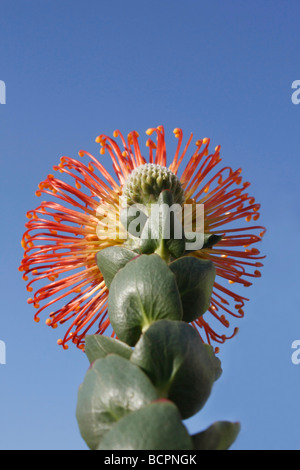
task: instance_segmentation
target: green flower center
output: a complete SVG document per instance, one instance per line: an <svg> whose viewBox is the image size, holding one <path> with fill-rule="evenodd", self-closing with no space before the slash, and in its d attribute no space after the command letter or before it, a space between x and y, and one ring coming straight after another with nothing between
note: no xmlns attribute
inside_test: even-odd
<svg viewBox="0 0 300 470"><path fill-rule="evenodd" d="M138 204L150 204L156 202L160 194L164 190L171 190L174 199L174 203L182 205L184 201L184 191L181 183L177 176L167 168L156 164L145 164L134 169L123 186L122 198L127 205Z"/></svg>

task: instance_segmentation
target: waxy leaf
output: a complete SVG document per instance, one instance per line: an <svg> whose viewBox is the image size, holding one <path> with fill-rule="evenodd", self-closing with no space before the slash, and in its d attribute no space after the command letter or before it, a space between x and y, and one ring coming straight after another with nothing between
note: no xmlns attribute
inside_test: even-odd
<svg viewBox="0 0 300 470"><path fill-rule="evenodd" d="M154 322L161 319L181 320L182 316L182 307L179 294L176 283L175 277L166 264L157 254L150 255L142 255L129 262L126 266L117 273L112 282L110 288L110 293L108 301L108 313L111 324L118 338L131 346L135 345L143 331L144 331Z"/></svg>
<svg viewBox="0 0 300 470"><path fill-rule="evenodd" d="M156 390L143 372L136 366L120 356L112 355L106 357L95 361L87 372L84 382L79 388L78 399L76 414L81 434L89 448L93 450L97 448L104 434L107 433L118 420L128 413L139 409L158 398Z"/></svg>
<svg viewBox="0 0 300 470"><path fill-rule="evenodd" d="M153 222L153 217L149 217L145 225L141 234L139 246L139 251L143 254L153 254L160 244L160 237L159 228L157 222Z"/></svg>
<svg viewBox="0 0 300 470"><path fill-rule="evenodd" d="M111 430L110 432L105 435L97 450L193 450L193 445L192 440L182 422L177 409L173 403L164 400L155 402L129 414L118 421Z"/></svg>
<svg viewBox="0 0 300 470"><path fill-rule="evenodd" d="M190 253L194 251L198 251L202 249L209 248L210 248L222 240L222 235L211 234L209 233L185 232L186 245L186 249L187 253Z"/></svg>
<svg viewBox="0 0 300 470"><path fill-rule="evenodd" d="M210 234L204 234L204 242L203 249L212 247L213 246L222 240L222 235Z"/></svg>
<svg viewBox="0 0 300 470"><path fill-rule="evenodd" d="M171 255L176 258L177 258L183 255L185 251L185 238L183 228L181 222L176 214L179 209L181 214L181 206L177 204L173 204L173 197L171 192L165 189L160 195L157 204L152 204L150 210L151 210L150 215L145 225L141 235L140 252L147 254L152 253L155 251L161 255L168 257Z"/></svg>
<svg viewBox="0 0 300 470"><path fill-rule="evenodd" d="M106 357L109 354L115 354L123 357L129 360L132 353L132 349L126 344L116 339L109 337L101 335L87 335L85 338L85 352L90 362L91 363L98 359Z"/></svg>
<svg viewBox="0 0 300 470"><path fill-rule="evenodd" d="M203 407L210 394L214 382L221 374L220 360L214 355L212 346L204 345L195 329L186 323L166 320L162 320L151 325L138 341L130 359L132 363L140 367L148 376L158 391L159 395L173 401L181 412L183 419L189 418Z"/></svg>
<svg viewBox="0 0 300 470"><path fill-rule="evenodd" d="M216 270L213 263L208 260L204 260L191 256L186 256L172 262L169 267L175 276L182 303L183 311L183 321L189 322L193 321L205 313L209 307L215 278L216 274Z"/></svg>
<svg viewBox="0 0 300 470"><path fill-rule="evenodd" d="M228 450L233 443L236 439L240 431L240 424L226 421L221 421L213 424L209 428L204 431L192 436L193 443L196 450Z"/></svg>
<svg viewBox="0 0 300 470"><path fill-rule="evenodd" d="M98 267L102 274L106 285L109 290L110 285L116 273L123 267L132 259L138 255L136 253L126 248L118 246L113 246L104 249L98 252L96 256L96 260Z"/></svg>

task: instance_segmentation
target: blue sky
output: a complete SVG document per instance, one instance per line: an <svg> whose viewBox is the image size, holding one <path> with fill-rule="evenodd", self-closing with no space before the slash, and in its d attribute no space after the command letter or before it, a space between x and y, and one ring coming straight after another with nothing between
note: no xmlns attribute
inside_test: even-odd
<svg viewBox="0 0 300 470"><path fill-rule="evenodd" d="M187 423L191 432L202 430L218 419L241 420L242 431L232 449L300 449L299 423L300 366L291 362L293 340L300 340L299 295L299 171L300 106L291 102L293 80L300 80L299 31L300 5L298 1L270 0L234 1L169 0L146 2L134 0L123 1L33 0L0 0L0 79L6 83L6 104L0 106L1 210L1 290L0 339L6 343L7 363L0 366L0 449L85 449L75 418L77 390L84 377L88 364L84 354L74 348L65 352L55 344L59 334L33 321L33 308L26 303L28 294L17 268L22 256L21 240L26 212L38 204L34 191L62 155L76 156L81 147L97 155L98 146L93 139L102 132L111 135L116 127L126 133L134 129L142 135L147 128L162 124L173 140L172 129L180 126L187 136L191 131L198 137L210 137L214 146L221 144L223 161L235 168L242 167L245 179L252 182L251 192L262 205L260 223L266 226L268 231L260 248L267 255L263 274L245 294L251 298L246 308L246 317L235 324L241 328L238 336L225 344L221 351L223 374L204 409Z"/></svg>

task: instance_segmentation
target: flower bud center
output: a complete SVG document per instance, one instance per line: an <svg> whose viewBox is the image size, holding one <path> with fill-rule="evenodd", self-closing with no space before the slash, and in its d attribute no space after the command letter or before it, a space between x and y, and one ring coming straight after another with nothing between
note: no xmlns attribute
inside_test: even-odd
<svg viewBox="0 0 300 470"><path fill-rule="evenodd" d="M164 190L171 190L175 204L183 204L184 200L184 191L181 182L175 174L167 168L156 164L144 164L134 169L123 186L122 198L127 205L138 204L150 204L157 201L160 193Z"/></svg>

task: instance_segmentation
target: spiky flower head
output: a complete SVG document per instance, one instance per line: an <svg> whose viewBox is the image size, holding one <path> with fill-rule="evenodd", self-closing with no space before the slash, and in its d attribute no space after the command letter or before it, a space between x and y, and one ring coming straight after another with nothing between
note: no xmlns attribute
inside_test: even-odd
<svg viewBox="0 0 300 470"><path fill-rule="evenodd" d="M164 190L170 190L173 196L174 203L182 205L184 201L184 191L181 183L178 177L169 169L160 165L152 163L142 165L134 169L124 184L122 191L122 198L127 205L137 204L141 204L145 205L157 202L160 193Z"/></svg>
<svg viewBox="0 0 300 470"><path fill-rule="evenodd" d="M248 192L249 182L243 182L240 169L233 170L227 166L214 171L221 161L219 145L209 153L210 140L206 138L197 141L190 157L182 166L193 137L192 133L182 150L183 132L178 127L173 131L178 142L174 157L168 165L164 127L147 129L147 136L157 135L155 141L150 138L145 142L149 149L148 160L143 156L139 146L138 133L133 130L126 140L120 131L115 131L112 137L121 139L121 146L112 138L102 134L97 137L102 158L107 151L112 161L115 178L108 172L99 159L85 151L80 151L79 156L88 158L90 162L84 163L76 158L62 157L60 163L52 168L61 174L62 179L50 174L39 185L36 195L45 197L37 208L27 213L28 222L22 241L24 255L20 268L31 296L28 301L36 310L34 318L37 323L44 311L48 311L47 325L54 328L66 323L68 327L62 339L57 342L67 350L70 341L83 350L86 333L104 334L110 325L107 313L108 290L95 260L96 253L106 247L123 244L124 240L118 232L99 230L104 216L110 220L120 220L120 209L119 198L124 197L127 204L146 197L149 203L156 198L160 188L170 189L179 203L204 204L204 232L223 236L220 241L213 246L193 252L193 256L211 260L216 268L216 276L210 307L205 314L193 322L204 342L220 345L237 333L237 327L228 334L224 333L231 327L230 319L244 317L244 304L248 299L232 288L233 283L249 288L252 279L261 275L258 268L262 266L260 252L254 245L260 241L266 229L256 224L260 206ZM219 324L224 331L216 332ZM251 227L246 227L250 221L255 221Z"/></svg>

